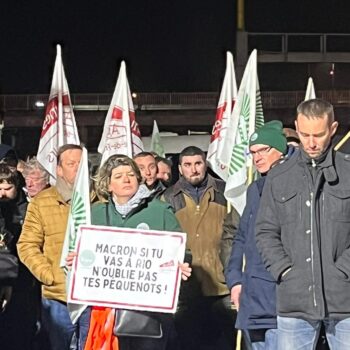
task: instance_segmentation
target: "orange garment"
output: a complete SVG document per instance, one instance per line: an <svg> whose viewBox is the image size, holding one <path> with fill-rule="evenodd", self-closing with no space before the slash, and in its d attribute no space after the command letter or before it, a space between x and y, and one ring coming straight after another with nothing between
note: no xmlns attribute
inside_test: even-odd
<svg viewBox="0 0 350 350"><path fill-rule="evenodd" d="M90 323L89 331L86 343L84 350L119 350L118 338L113 335L113 329L115 317L115 309L94 306L92 307Z"/></svg>

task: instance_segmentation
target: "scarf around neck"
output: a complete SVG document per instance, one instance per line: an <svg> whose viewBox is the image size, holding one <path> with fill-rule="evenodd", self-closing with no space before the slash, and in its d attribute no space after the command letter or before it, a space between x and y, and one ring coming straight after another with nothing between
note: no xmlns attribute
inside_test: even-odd
<svg viewBox="0 0 350 350"><path fill-rule="evenodd" d="M134 196L129 199L127 203L123 204L118 204L116 200L115 200L112 195L112 200L114 204L117 211L123 216L124 216L128 215L131 211L132 210L138 206L144 198L148 198L153 192L154 191L149 190L146 185L142 184L141 184L138 189Z"/></svg>

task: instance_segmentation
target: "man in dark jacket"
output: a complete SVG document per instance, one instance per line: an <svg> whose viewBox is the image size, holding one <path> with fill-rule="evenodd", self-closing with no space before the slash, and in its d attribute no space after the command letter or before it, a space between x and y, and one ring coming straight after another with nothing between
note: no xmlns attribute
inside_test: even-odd
<svg viewBox="0 0 350 350"><path fill-rule="evenodd" d="M256 169L262 176L248 187L246 207L241 218L238 231L234 239L230 258L225 273L226 282L231 292L231 302L236 305L238 312L236 328L241 329L248 349L256 349L277 350L276 298L275 293L276 284L272 276L265 268L256 246L255 235L255 221L266 176L272 166L283 161L288 150L286 138L282 130L282 123L278 121L272 121L267 123L252 135L249 142L249 148ZM293 148L289 148L288 156L293 152ZM243 255L245 259L245 267L243 272Z"/></svg>
<svg viewBox="0 0 350 350"><path fill-rule="evenodd" d="M166 188L164 184L157 178L157 174L158 170L155 157L152 153L148 152L140 152L133 158L140 170L144 182L148 189L153 191L152 198L158 198L162 195Z"/></svg>
<svg viewBox="0 0 350 350"><path fill-rule="evenodd" d="M301 103L297 108L296 127L301 143L301 151L286 162L271 170L266 180L259 208L256 226L257 247L261 252L265 265L277 282L277 299L278 349L313 349L318 337L321 325L325 326L326 335L331 349L350 349L350 211L350 156L338 152L334 153L331 147L331 138L335 134L338 124L334 119L333 106L327 102L319 99L313 99Z"/></svg>
<svg viewBox="0 0 350 350"><path fill-rule="evenodd" d="M1 349L8 350L26 349L31 350L34 346L34 338L36 331L36 322L38 318L37 309L40 291L35 280L24 265L19 263L18 277L14 279L0 280L0 305L3 309L0 315L0 344ZM27 207L27 202L26 197L21 188L22 176L15 170L15 164L8 165L3 163L0 166L0 231L2 239L0 250L4 249L16 257L17 257L16 243L19 238ZM18 336L18 330L20 330L20 336ZM0 266L1 270L5 266Z"/></svg>
<svg viewBox="0 0 350 350"><path fill-rule="evenodd" d="M228 290L223 275L223 268L219 256L219 246L222 230L223 220L227 212L227 204L224 195L224 182L214 178L207 173L206 157L203 151L197 147L191 146L181 151L179 158L179 170L181 177L176 183L165 191L164 199L171 204L183 230L187 233L187 248L191 250L193 274L187 284L183 286L180 298L178 312L174 315L182 350L207 349L216 349L225 350L234 348L234 328L235 314L231 307Z"/></svg>

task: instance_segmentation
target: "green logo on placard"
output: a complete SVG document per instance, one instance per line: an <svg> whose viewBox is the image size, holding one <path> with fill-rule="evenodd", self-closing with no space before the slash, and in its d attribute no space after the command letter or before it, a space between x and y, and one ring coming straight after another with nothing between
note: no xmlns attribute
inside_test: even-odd
<svg viewBox="0 0 350 350"><path fill-rule="evenodd" d="M88 267L92 265L94 263L95 259L95 255L93 251L89 250L84 250L80 255L79 260L82 266Z"/></svg>

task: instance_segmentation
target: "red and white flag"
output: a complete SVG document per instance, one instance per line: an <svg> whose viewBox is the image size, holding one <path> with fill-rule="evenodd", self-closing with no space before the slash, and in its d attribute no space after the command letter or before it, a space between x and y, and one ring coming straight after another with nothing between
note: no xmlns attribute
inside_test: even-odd
<svg viewBox="0 0 350 350"><path fill-rule="evenodd" d="M80 144L78 132L76 124L68 86L64 71L61 54L61 47L57 44L57 52L52 81L50 94L45 113L45 117L39 143L37 159L50 174L50 181L53 185L56 180L57 151L59 147L65 144Z"/></svg>
<svg viewBox="0 0 350 350"><path fill-rule="evenodd" d="M232 53L227 52L227 57L226 70L217 108L216 117L212 132L210 143L208 148L207 159L209 165L214 172L224 180L226 181L228 176L228 167L223 164L218 157L218 155L223 153L223 147L226 136L233 136L231 135L227 135L227 127L232 116L232 112L237 95L237 87L234 66ZM227 157L231 157L229 153ZM229 158L227 162L229 164Z"/></svg>
<svg viewBox="0 0 350 350"><path fill-rule="evenodd" d="M122 61L116 86L108 112L105 120L103 132L98 148L98 152L102 154L101 165L112 155L117 154L123 154L131 157L144 150L138 125L135 118L135 114L131 95L129 85L126 74L126 69L125 62Z"/></svg>

